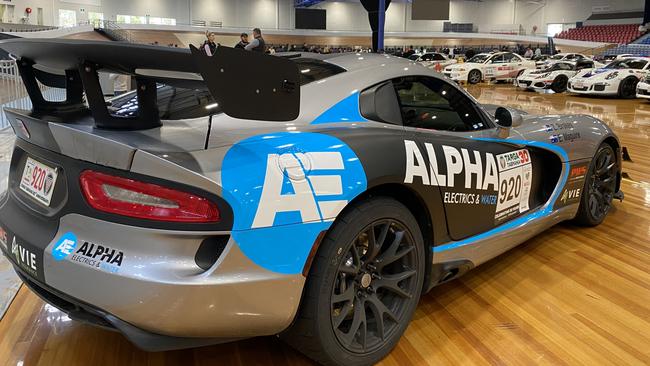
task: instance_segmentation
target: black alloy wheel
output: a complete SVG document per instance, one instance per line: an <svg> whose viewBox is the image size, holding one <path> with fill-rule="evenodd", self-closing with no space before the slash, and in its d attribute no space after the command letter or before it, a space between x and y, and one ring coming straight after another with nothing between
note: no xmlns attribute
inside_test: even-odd
<svg viewBox="0 0 650 366"><path fill-rule="evenodd" d="M282 338L299 351L324 365L364 366L376 364L393 349L406 329L416 309L424 284L426 247L417 221L409 209L395 199L387 197L372 197L350 205L338 217L323 239L308 273L299 311L291 327L281 334Z"/></svg>
<svg viewBox="0 0 650 366"><path fill-rule="evenodd" d="M636 88L639 80L635 77L629 77L622 81L619 87L619 97L626 99L631 99L636 97Z"/></svg>
<svg viewBox="0 0 650 366"><path fill-rule="evenodd" d="M338 340L348 351L359 353L371 352L382 346L385 339L395 332L411 301L419 292L416 273L417 260L414 240L406 227L395 220L387 219L374 222L361 231L350 247L339 268L331 297L332 325Z"/></svg>
<svg viewBox="0 0 650 366"><path fill-rule="evenodd" d="M551 90L556 93L561 93L567 91L568 79L565 75L560 75L556 77L551 85Z"/></svg>
<svg viewBox="0 0 650 366"><path fill-rule="evenodd" d="M615 152L611 146L607 144L603 144L598 150L592 161L585 183L584 191L581 198L581 202L576 221L580 224L588 226L594 226L600 224L605 218L611 209L616 188L618 169L618 164Z"/></svg>

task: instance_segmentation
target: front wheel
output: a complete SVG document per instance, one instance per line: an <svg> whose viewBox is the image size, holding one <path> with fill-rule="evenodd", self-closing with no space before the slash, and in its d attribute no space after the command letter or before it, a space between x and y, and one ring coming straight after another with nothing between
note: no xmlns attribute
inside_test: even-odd
<svg viewBox="0 0 650 366"><path fill-rule="evenodd" d="M298 316L291 328L281 335L292 346L318 362L328 365L372 365L387 355L396 345L411 319L419 300L424 280L425 256L422 235L414 217L406 207L393 199L378 197L360 203L348 209L340 216L324 238L311 267Z"/></svg>
<svg viewBox="0 0 650 366"><path fill-rule="evenodd" d="M551 88L553 92L557 93L561 93L567 91L568 79L565 75L560 75L556 77L551 85Z"/></svg>
<svg viewBox="0 0 650 366"><path fill-rule="evenodd" d="M574 221L578 224L586 226L594 226L599 225L610 211L616 188L616 183L618 171L618 163L614 149L609 145L605 143L600 146L591 163L586 177L584 186L577 215Z"/></svg>

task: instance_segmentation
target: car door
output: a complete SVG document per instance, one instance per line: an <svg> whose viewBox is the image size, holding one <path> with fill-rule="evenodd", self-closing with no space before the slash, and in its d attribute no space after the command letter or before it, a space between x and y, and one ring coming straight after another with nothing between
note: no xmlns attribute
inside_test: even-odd
<svg viewBox="0 0 650 366"><path fill-rule="evenodd" d="M496 136L495 125L475 102L456 87L439 78L422 76L393 79L407 138L405 142L406 155L405 184L428 187L439 190L444 208L449 236L455 241L476 235L508 222L543 204L545 199L541 193L541 155L535 154L528 148L514 144L483 139Z"/></svg>

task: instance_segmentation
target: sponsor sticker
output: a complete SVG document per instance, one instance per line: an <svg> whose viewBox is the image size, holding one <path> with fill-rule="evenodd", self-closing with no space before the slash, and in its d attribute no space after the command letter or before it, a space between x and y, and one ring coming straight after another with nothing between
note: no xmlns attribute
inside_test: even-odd
<svg viewBox="0 0 650 366"><path fill-rule="evenodd" d="M529 210L529 199L532 181L532 166L529 151L524 149L502 154L496 156L499 163L499 181L498 198L495 216L495 220L499 222Z"/></svg>
<svg viewBox="0 0 650 366"><path fill-rule="evenodd" d="M38 278L39 268L36 252L27 247L19 242L15 236L14 236L11 243L11 253L14 257L17 263L21 268L32 276Z"/></svg>
<svg viewBox="0 0 650 366"><path fill-rule="evenodd" d="M570 205L579 203L583 192L584 184L589 168L589 162L573 163L569 168L569 174L565 185L559 197L554 206L555 209Z"/></svg>
<svg viewBox="0 0 650 366"><path fill-rule="evenodd" d="M8 250L7 245L7 234L6 230L2 227L0 227L0 245L6 250Z"/></svg>
<svg viewBox="0 0 650 366"><path fill-rule="evenodd" d="M472 214L478 217L493 216L497 224L529 210L529 200L533 176L530 152L525 149L508 152L495 156L491 153L472 150L444 145L436 146L430 143L424 143L424 150L430 163L427 165L422 152L415 141L405 140L406 164L404 183L422 182L423 185L437 186L441 187L444 204L448 206L447 212L460 215L469 213L463 209L472 206Z"/></svg>
<svg viewBox="0 0 650 366"><path fill-rule="evenodd" d="M235 214L232 234L235 241L246 256L259 265L271 271L288 274L301 273L315 240L321 232L328 229L336 217L351 200L366 189L367 181L361 162L352 149L337 137L316 133L275 133L256 136L241 141L230 148L224 159L222 173L224 196L233 208Z"/></svg>
<svg viewBox="0 0 650 366"><path fill-rule="evenodd" d="M84 265L110 273L117 273L121 268L124 258L124 252L120 250L87 241L80 241L75 234L71 232L67 232L52 246L52 256L55 261L59 261L66 260Z"/></svg>

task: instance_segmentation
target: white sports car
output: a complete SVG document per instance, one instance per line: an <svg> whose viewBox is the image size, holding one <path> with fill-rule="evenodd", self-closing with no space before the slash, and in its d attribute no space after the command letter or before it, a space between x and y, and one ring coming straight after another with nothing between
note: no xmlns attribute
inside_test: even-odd
<svg viewBox="0 0 650 366"><path fill-rule="evenodd" d="M581 59L585 58L589 59L589 57L583 54L575 53L558 53L548 58L541 63L537 63L537 69L543 69L549 66L553 63L561 61L574 62Z"/></svg>
<svg viewBox="0 0 650 366"><path fill-rule="evenodd" d="M625 59L615 60L604 68L590 69L586 69L581 71L569 80L568 91L579 94L602 95L617 96L628 99L636 97L636 88L639 80L644 79L650 72L650 58L634 57Z"/></svg>
<svg viewBox="0 0 650 366"><path fill-rule="evenodd" d="M641 81L637 84L636 95L637 98L650 99L650 76L647 76L646 78Z"/></svg>
<svg viewBox="0 0 650 366"><path fill-rule="evenodd" d="M476 55L464 63L460 63L449 66L444 69L444 75L455 81L467 81L471 84L475 84L485 80L512 80L517 78L525 69L535 69L535 62L524 58L514 53L508 52L497 52L495 53L482 53Z"/></svg>
<svg viewBox="0 0 650 366"><path fill-rule="evenodd" d="M577 74L580 70L588 68L590 69L594 68L594 61L587 59L582 59L575 62L567 62L563 61L554 63L542 70L532 70L534 69L525 70L516 80L515 85L523 89L539 91L540 90L551 89L556 93L560 93L567 90L568 80Z"/></svg>
<svg viewBox="0 0 650 366"><path fill-rule="evenodd" d="M457 60L449 58L449 57L441 53L435 52L428 52L421 55L412 55L409 59L418 63L428 68L435 69L438 64L444 69L446 67L457 63Z"/></svg>

